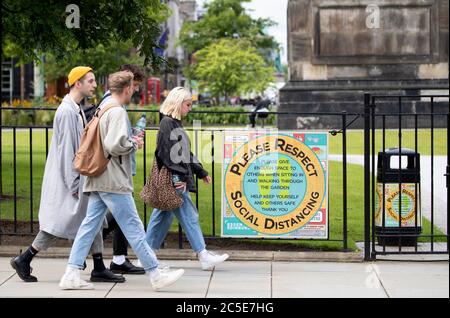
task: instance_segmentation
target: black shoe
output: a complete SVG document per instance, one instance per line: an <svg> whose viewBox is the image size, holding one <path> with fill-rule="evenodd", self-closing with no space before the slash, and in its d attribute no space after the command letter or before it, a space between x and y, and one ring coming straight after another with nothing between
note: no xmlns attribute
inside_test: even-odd
<svg viewBox="0 0 450 318"><path fill-rule="evenodd" d="M104 282L121 283L125 282L125 278L122 276L116 275L111 271L109 269L105 269L102 271L96 271L94 269L91 273L90 281L93 282Z"/></svg>
<svg viewBox="0 0 450 318"><path fill-rule="evenodd" d="M127 257L125 261L122 265L118 265L113 262L111 262L110 267L111 271L115 273L124 274L134 274L136 275L145 274L145 272L144 268L133 265Z"/></svg>
<svg viewBox="0 0 450 318"><path fill-rule="evenodd" d="M36 282L38 281L36 277L32 275L31 276L32 269L29 263L27 263L23 261L21 261L19 257L15 257L11 259L10 263L13 268L21 279L25 282Z"/></svg>

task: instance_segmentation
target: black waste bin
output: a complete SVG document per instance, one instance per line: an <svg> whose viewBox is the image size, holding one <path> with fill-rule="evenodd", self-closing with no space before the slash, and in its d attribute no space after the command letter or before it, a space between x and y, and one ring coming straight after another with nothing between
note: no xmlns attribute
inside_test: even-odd
<svg viewBox="0 0 450 318"><path fill-rule="evenodd" d="M408 246L416 245L417 237L422 231L421 225L420 194L420 154L410 149L405 148L401 148L402 163L406 162L406 167L392 167L399 164L400 148L391 148L383 152L378 152L377 177L377 185L375 203L375 232L379 245L399 245L401 236L401 245ZM401 183L401 192L398 190Z"/></svg>

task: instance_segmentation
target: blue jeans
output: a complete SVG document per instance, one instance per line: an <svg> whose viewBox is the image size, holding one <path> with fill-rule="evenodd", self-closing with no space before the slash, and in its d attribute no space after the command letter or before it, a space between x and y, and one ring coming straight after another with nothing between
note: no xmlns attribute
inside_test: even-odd
<svg viewBox="0 0 450 318"><path fill-rule="evenodd" d="M185 232L188 239L193 250L197 253L205 249L205 243L199 222L199 217L198 212L191 199L188 191L186 191L182 194L184 202L180 207L172 211L162 211L158 209L154 209L149 222L147 230L146 239L148 243L153 250L159 250L171 226L175 214Z"/></svg>
<svg viewBox="0 0 450 318"><path fill-rule="evenodd" d="M78 231L74 242L71 251L68 264L81 269L86 258L95 236L101 228L107 209L111 212L132 248L140 260L145 270L150 270L158 267L158 262L155 254L146 241L144 227L138 215L132 194L119 194L103 192L91 192L86 215Z"/></svg>

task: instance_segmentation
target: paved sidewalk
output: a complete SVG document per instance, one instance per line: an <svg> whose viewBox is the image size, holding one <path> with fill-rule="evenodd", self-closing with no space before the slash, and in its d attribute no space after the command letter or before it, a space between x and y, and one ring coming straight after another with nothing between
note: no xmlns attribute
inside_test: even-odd
<svg viewBox="0 0 450 318"><path fill-rule="evenodd" d="M39 279L39 283L23 283L9 264L10 257L0 257L0 297L30 297L131 298L290 298L303 298L342 297L346 298L427 297L449 297L449 262L391 262L383 261L374 263L316 262L256 261L228 261L211 271L202 271L196 260L170 260L166 261L172 268L184 268L187 272L177 283L160 292L153 291L147 276L141 275L126 275L127 280L124 284L95 283L95 289L88 291L63 291L59 289L58 282L65 269L67 258L50 258L38 257L33 261L34 273ZM88 267L81 277L88 280L92 262L88 259ZM109 264L109 260L104 260Z"/></svg>

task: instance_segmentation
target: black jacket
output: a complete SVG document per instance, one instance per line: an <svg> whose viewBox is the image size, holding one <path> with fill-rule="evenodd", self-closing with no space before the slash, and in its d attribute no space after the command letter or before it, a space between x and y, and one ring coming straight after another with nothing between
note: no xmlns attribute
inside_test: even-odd
<svg viewBox="0 0 450 318"><path fill-rule="evenodd" d="M161 119L157 139L157 145L155 154L160 162L169 169L174 174L179 175L181 181L187 182L187 189L191 192L197 192L194 177L194 173L198 178L202 179L208 175L208 173L190 150L191 144L188 136L183 128L181 121L168 116L161 115Z"/></svg>

